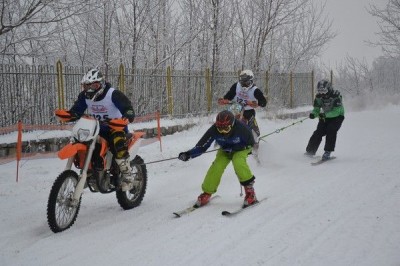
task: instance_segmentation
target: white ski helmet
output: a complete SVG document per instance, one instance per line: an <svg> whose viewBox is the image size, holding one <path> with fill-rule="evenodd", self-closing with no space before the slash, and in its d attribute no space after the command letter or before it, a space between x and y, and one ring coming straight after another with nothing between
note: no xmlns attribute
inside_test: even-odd
<svg viewBox="0 0 400 266"><path fill-rule="evenodd" d="M90 84L96 82L100 82L104 81L104 77L101 72L97 69L93 68L94 69L90 69L83 77L81 83L84 84Z"/></svg>
<svg viewBox="0 0 400 266"><path fill-rule="evenodd" d="M81 81L82 86L83 86L85 93L85 97L88 99L94 100L96 97L102 93L105 87L105 81L104 77L98 69L94 68L88 71L83 77Z"/></svg>
<svg viewBox="0 0 400 266"><path fill-rule="evenodd" d="M243 91L247 91L252 87L253 83L254 75L252 71L250 70L244 70L240 73L239 78L239 82L241 86Z"/></svg>

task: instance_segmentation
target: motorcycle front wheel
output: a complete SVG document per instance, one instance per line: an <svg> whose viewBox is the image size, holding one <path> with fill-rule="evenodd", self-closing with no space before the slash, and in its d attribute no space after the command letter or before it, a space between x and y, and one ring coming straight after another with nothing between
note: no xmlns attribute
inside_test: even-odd
<svg viewBox="0 0 400 266"><path fill-rule="evenodd" d="M131 209L140 205L144 197L146 191L147 183L147 169L142 158L138 155L132 160L131 160L130 164L133 169L134 179L134 187L129 191L116 190L116 195L119 205L125 210Z"/></svg>
<svg viewBox="0 0 400 266"><path fill-rule="evenodd" d="M81 202L81 198L79 198L79 202L73 205L73 195L76 189L77 183L79 178L77 173L71 170L66 170L59 175L56 179L51 189L48 201L47 208L47 216L48 224L51 230L55 233L57 233L65 230L72 226L76 219L79 211Z"/></svg>

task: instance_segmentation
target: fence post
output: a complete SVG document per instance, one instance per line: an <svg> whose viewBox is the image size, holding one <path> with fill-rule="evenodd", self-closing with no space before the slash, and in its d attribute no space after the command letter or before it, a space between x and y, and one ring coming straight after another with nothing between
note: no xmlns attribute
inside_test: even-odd
<svg viewBox="0 0 400 266"><path fill-rule="evenodd" d="M207 102L207 111L208 113L211 112L212 104L212 99L211 84L210 69L208 68L206 68L205 73L206 90Z"/></svg>
<svg viewBox="0 0 400 266"><path fill-rule="evenodd" d="M169 115L173 116L173 104L172 87L172 81L171 70L171 66L168 66L166 75L167 73L166 81L168 102L168 111Z"/></svg>
<svg viewBox="0 0 400 266"><path fill-rule="evenodd" d="M126 94L125 83L125 69L123 64L121 63L119 67L119 82L118 86L120 91L121 91L125 94Z"/></svg>
<svg viewBox="0 0 400 266"><path fill-rule="evenodd" d="M333 86L333 70L331 70L330 73L330 81Z"/></svg>
<svg viewBox="0 0 400 266"><path fill-rule="evenodd" d="M293 108L293 74L291 70L289 75L290 79L290 108Z"/></svg>
<svg viewBox="0 0 400 266"><path fill-rule="evenodd" d="M58 60L56 64L57 78L57 82L58 100L58 108L60 109L64 109L65 107L64 87L63 72L63 68L62 64L60 60Z"/></svg>

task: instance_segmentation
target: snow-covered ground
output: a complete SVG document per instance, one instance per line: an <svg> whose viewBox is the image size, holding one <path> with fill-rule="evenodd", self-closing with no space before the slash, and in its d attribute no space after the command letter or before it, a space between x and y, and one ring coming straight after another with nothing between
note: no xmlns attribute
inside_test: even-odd
<svg viewBox="0 0 400 266"><path fill-rule="evenodd" d="M19 182L15 182L16 162L0 165L0 265L183 265L291 265L312 266L329 265L400 266L400 143L398 138L400 126L400 107L391 105L383 109L347 112L345 121L339 132L335 155L337 159L318 166L310 166L313 160L303 155L308 140L316 126L317 120L307 120L268 137L260 145L261 166L250 156L248 161L256 177L255 189L259 198L268 197L267 201L235 217L229 218L221 216L221 210L233 210L242 204L243 199L240 195L240 187L231 165L226 169L217 194L221 196L207 206L179 219L173 218L172 212L182 209L192 204L201 192L201 184L204 176L215 155L214 151L187 162L171 160L148 165L148 189L142 204L133 210L123 211L119 206L113 193L105 195L86 192L83 196L81 209L74 225L66 231L54 235L47 225L46 210L48 195L54 180L66 163L55 158L20 161ZM187 131L164 137L162 141L162 153L158 142L140 148L140 155L148 162L176 157L178 153L192 147L210 125L211 118L199 121L199 125ZM267 120L260 113L258 120L262 133L266 134L292 123L297 120ZM322 154L323 142L318 153Z"/></svg>

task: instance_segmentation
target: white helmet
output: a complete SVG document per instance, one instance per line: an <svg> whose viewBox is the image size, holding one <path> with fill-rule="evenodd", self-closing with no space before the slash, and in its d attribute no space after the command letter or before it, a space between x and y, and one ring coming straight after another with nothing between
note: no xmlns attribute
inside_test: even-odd
<svg viewBox="0 0 400 266"><path fill-rule="evenodd" d="M81 83L85 91L85 96L88 100L89 99L93 100L104 91L105 85L105 81L104 77L98 69L94 68L90 70L83 76Z"/></svg>
<svg viewBox="0 0 400 266"><path fill-rule="evenodd" d="M96 82L100 82L104 81L104 78L101 72L97 69L94 68L90 70L83 76L81 83L84 84L90 84Z"/></svg>
<svg viewBox="0 0 400 266"><path fill-rule="evenodd" d="M252 87L253 83L254 75L252 71L250 70L244 70L240 73L239 78L239 82L241 86L243 91L247 91Z"/></svg>

